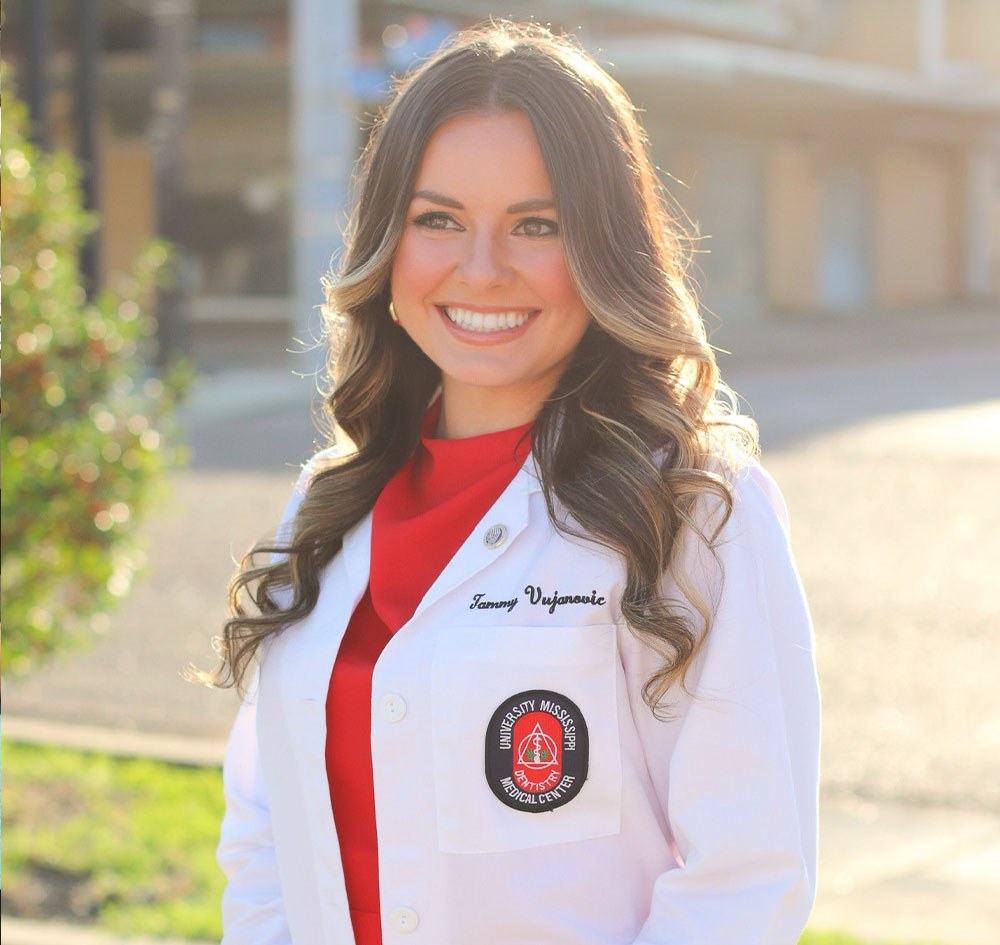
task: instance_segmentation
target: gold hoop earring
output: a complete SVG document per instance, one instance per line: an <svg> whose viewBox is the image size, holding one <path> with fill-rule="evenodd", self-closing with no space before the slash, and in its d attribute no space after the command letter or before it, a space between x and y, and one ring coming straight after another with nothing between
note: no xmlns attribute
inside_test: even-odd
<svg viewBox="0 0 1000 945"><path fill-rule="evenodd" d="M396 313L393 302L391 300L388 307L388 310L391 318L394 323L399 324L399 319Z"/></svg>

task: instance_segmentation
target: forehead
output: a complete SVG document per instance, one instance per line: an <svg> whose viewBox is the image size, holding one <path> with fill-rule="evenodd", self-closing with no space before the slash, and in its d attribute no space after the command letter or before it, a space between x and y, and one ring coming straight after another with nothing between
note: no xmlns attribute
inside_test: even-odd
<svg viewBox="0 0 1000 945"><path fill-rule="evenodd" d="M414 189L429 189L458 199L464 203L468 200L510 202L520 199L552 197L551 184L530 119L523 111L506 111L498 113L479 113L457 116L440 125L432 134L423 154Z"/></svg>

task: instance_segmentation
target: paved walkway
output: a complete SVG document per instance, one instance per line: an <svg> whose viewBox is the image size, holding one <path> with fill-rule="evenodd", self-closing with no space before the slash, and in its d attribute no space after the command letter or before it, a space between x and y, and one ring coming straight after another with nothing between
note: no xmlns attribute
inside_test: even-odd
<svg viewBox="0 0 1000 945"><path fill-rule="evenodd" d="M995 697L1000 619L993 568L1000 557L1000 508L993 485L1000 470L1000 409L994 366L1000 362L1000 315L957 312L948 317L736 327L712 341L737 353L720 356L726 378L752 405L762 430L765 464L778 480L789 503L796 556L816 625L825 717L820 890L812 924L877 940L955 945L999 945L1000 936L1000 710ZM182 681L185 664L213 665L209 641L225 617L224 588L236 556L275 524L300 462L313 451L317 435L308 414L313 384L288 372L243 370L210 377L185 411L185 427L194 451L192 466L174 474L171 502L148 520L149 570L95 646L20 682L5 679L4 735L198 762L217 759L235 708L233 697ZM17 928L4 919L4 936Z"/></svg>

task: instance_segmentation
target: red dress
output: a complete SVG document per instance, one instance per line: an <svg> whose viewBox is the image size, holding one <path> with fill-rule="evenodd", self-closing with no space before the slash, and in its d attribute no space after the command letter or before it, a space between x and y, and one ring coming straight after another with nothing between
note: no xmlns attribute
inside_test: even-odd
<svg viewBox="0 0 1000 945"><path fill-rule="evenodd" d="M432 438L440 408L440 398L426 414L419 444L413 456L385 486L373 509L370 582L347 627L331 676L326 707L327 727L326 760L331 799L344 868L347 894L357 945L381 945L377 844L371 752L371 682L375 663L390 638L412 615L433 582L514 477L530 450L530 423L509 430L456 440Z"/></svg>

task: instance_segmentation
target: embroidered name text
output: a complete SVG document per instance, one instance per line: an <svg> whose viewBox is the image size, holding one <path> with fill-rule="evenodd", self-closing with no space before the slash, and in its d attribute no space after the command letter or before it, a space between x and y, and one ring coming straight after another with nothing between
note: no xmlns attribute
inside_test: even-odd
<svg viewBox="0 0 1000 945"><path fill-rule="evenodd" d="M473 600L468 609L506 609L509 614L518 603L519 598L515 597L509 600L503 600L497 601L484 599L485 595L482 593L477 593L473 595Z"/></svg>
<svg viewBox="0 0 1000 945"><path fill-rule="evenodd" d="M592 590L591 595L560 595L557 590L547 597L540 586L534 585L526 585L524 592L532 605L542 605L547 607L550 614L554 613L558 606L572 604L588 604L592 606L600 606L606 604L606 598L598 595L596 590Z"/></svg>

